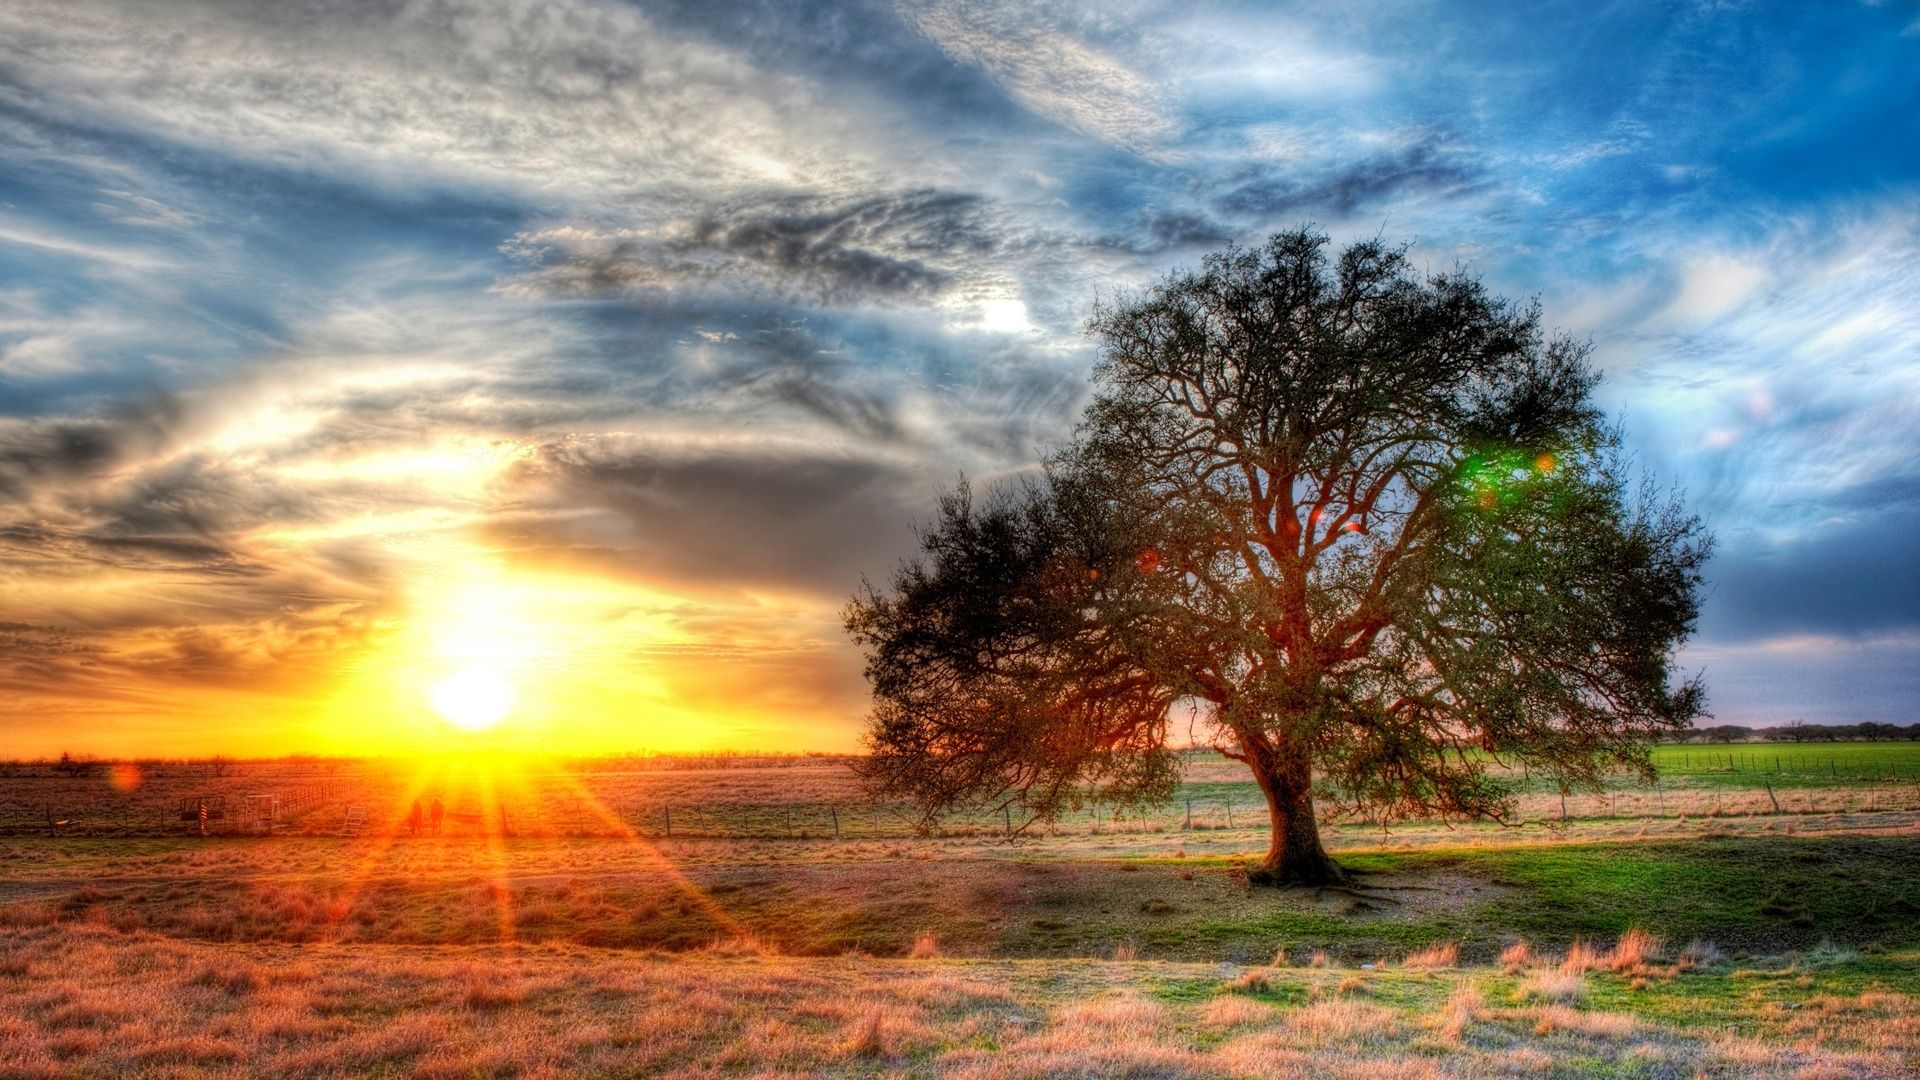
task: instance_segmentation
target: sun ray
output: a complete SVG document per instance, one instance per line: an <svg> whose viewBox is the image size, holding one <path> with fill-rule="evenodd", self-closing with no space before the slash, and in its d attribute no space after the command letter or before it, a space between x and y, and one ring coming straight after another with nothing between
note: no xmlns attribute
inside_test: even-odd
<svg viewBox="0 0 1920 1080"><path fill-rule="evenodd" d="M505 839L505 821L497 786L497 773L490 770L481 775L479 784L481 812L481 831L488 858L496 918L502 943L514 941L517 933L512 897L510 868Z"/></svg>
<svg viewBox="0 0 1920 1080"><path fill-rule="evenodd" d="M335 943L337 930L347 917L378 866L385 861L388 852L396 841L400 829L406 821L412 802L426 792L443 768L438 762L423 761L372 833L371 842L357 853L345 878L342 897L329 912L323 928L322 943Z"/></svg>
<svg viewBox="0 0 1920 1080"><path fill-rule="evenodd" d="M747 941L754 940L754 934L726 912L692 881L650 841L632 827L571 773L562 769L555 772L561 783L573 791L589 811L610 827L635 850L639 852L650 867L663 875L666 881L698 905L702 911L736 938Z"/></svg>

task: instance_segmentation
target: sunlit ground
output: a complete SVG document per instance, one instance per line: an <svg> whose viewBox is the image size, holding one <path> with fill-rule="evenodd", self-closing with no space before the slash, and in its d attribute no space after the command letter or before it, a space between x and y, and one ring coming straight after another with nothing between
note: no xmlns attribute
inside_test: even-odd
<svg viewBox="0 0 1920 1080"><path fill-rule="evenodd" d="M379 815L361 827L360 841L348 849L352 858L340 877L343 885L329 929L337 928L370 882L404 877L417 868L417 857L409 845L420 840L459 836L459 851L476 863L469 868L483 877L493 904L499 942L516 939L515 882L525 868L516 866L507 841L516 830L509 806L536 807L552 804L556 784L570 796L573 812L590 816L589 828L617 848L619 861L676 891L681 902L693 904L721 933L746 938L749 933L686 876L675 863L562 764L545 758L497 750L396 762L405 771L398 797L377 808ZM495 714L491 698L470 700L457 695L450 698L449 720L465 728Z"/></svg>
<svg viewBox="0 0 1920 1080"><path fill-rule="evenodd" d="M1365 905L1339 892L1249 890L1237 873L1265 844L1230 762L1193 762L1194 829L1184 828L1185 802L1156 816L1076 820L1012 845L984 819L947 838L907 838L898 819L864 801L845 762L760 762L690 770L617 760L592 767L508 748L466 747L469 702L511 727L525 694L448 694L444 716L426 683L423 702L447 750L377 761L249 763L224 776L177 762L80 778L0 778L92 801L53 837L41 826L0 836L0 1075L949 1075L1010 1080L1037 1075L1436 1077L1566 1074L1904 1078L1917 1050L1920 804L1909 746L1674 748L1665 800L1630 790L1573 801L1574 821L1509 829L1331 826L1332 847L1386 899ZM326 791L265 839L229 817L206 839L168 810L195 793L303 792ZM1558 796L1528 794L1527 818L1558 817ZM702 818L700 809L749 805L755 818ZM745 824L760 839L730 839L704 830ZM1636 926L1657 938L1621 960Z"/></svg>

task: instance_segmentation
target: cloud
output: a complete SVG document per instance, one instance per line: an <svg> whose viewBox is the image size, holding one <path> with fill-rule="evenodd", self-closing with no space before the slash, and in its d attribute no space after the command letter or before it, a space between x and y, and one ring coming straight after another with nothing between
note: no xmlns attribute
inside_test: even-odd
<svg viewBox="0 0 1920 1080"><path fill-rule="evenodd" d="M1896 633L1861 636L1789 635L1732 644L1705 644L1689 648L1681 659L1685 668L1702 671L1709 687L1709 705L1717 722L1769 727L1799 721L1814 723L1887 722L1903 724L1913 722L1909 704L1920 692L1920 634Z"/></svg>
<svg viewBox="0 0 1920 1080"><path fill-rule="evenodd" d="M489 542L522 558L538 561L589 561L604 570L649 581L720 592L770 589L834 598L851 594L863 575L887 566L909 541L913 517L931 508L933 487L916 467L900 462L788 443L699 444L632 437L575 439L542 447L536 457L515 470L512 482L517 512L497 517L487 528Z"/></svg>
<svg viewBox="0 0 1920 1080"><path fill-rule="evenodd" d="M1284 221L1316 214L1331 214L1343 218L1405 198L1453 199L1480 191L1491 182L1486 166L1452 140L1433 132L1421 132L1395 138L1396 146L1328 157L1323 149L1319 160L1302 169L1300 162L1254 168L1222 180L1212 202L1220 213L1242 220Z"/></svg>
<svg viewBox="0 0 1920 1080"><path fill-rule="evenodd" d="M30 223L9 220L0 216L0 243L36 248L52 254L104 265L113 269L133 271L151 271L171 268L174 260L153 249L130 245L93 243L67 234Z"/></svg>
<svg viewBox="0 0 1920 1080"><path fill-rule="evenodd" d="M587 0L486 4L457 1L429 5L374 3L294 10L280 4L26 2L0 11L1 97L61 123L127 132L295 169L347 169L379 182L503 185L522 192L597 197L609 192L689 193L857 176L888 156L856 126L822 120L822 89L804 79L756 70L725 48L664 34L640 11L627 5Z"/></svg>
<svg viewBox="0 0 1920 1080"><path fill-rule="evenodd" d="M1634 401L1634 431L1674 473L1691 477L1694 494L1731 528L1784 542L1840 524L1870 519L1881 507L1861 494L1875 484L1902 484L1919 474L1905 448L1906 434L1920 425L1919 313L1904 299L1920 290L1920 202L1899 196L1776 221L1758 237L1664 236L1632 255L1630 277L1611 288L1592 289L1582 304L1549 303L1549 315L1571 316L1573 331L1591 335L1616 401Z"/></svg>
<svg viewBox="0 0 1920 1080"><path fill-rule="evenodd" d="M1715 642L1740 642L1791 634L1858 637L1895 632L1920 634L1920 546L1913 541L1920 532L1920 476L1906 478L1900 491L1875 503L1869 490L1850 493L1843 504L1851 511L1844 520L1830 520L1792 541L1764 545L1742 536L1746 543L1716 557L1709 570L1712 592L1702 633ZM1817 516L1835 507L1807 507Z"/></svg>
<svg viewBox="0 0 1920 1080"><path fill-rule="evenodd" d="M1004 0L909 0L900 7L927 37L956 59L977 65L1031 111L1081 133L1150 158L1171 158L1179 127L1161 90L1151 81L1073 26L1064 6L1035 5Z"/></svg>
<svg viewBox="0 0 1920 1080"><path fill-rule="evenodd" d="M95 204L95 208L110 220L118 224L146 228L184 228L198 223L202 220L194 215L173 208L151 197L128 191L107 189L100 193L109 201Z"/></svg>
<svg viewBox="0 0 1920 1080"><path fill-rule="evenodd" d="M1542 15L1420 13L1196 4L902 0L729 5L675 0L384 0L305 6L258 0L16 0L0 12L0 394L0 602L17 628L0 635L0 680L30 703L123 719L182 710L190 685L273 688L275 666L327 666L415 619L418 587L455 565L478 580L531 567L642 592L671 634L616 650L659 677L662 695L723 711L728 688L699 681L703 663L725 671L752 708L824 717L854 712L859 687L830 613L861 573L885 573L945 480L1019 473L1072 428L1093 356L1080 331L1091 298L1135 287L1206 250L1309 220L1335 233L1412 240L1421 262L1469 261L1507 295L1545 294L1550 317L1593 339L1634 450L1708 517L1723 539L1703 639L1746 665L1724 679L1765 696L1758 642L1891 640L1912 628L1913 433L1920 432L1920 249L1910 150L1870 130L1898 114L1898 21L1868 31L1779 11L1744 20L1647 20L1624 8L1573 29ZM1863 673L1902 654L1877 644L1827 673ZM1816 88L1798 73L1830 67L1848 76Z"/></svg>
<svg viewBox="0 0 1920 1080"><path fill-rule="evenodd" d="M675 292L688 286L720 285L830 305L931 299L945 293L1003 246L1003 238L990 223L977 195L926 190L840 201L798 195L720 207L659 229L562 226L520 233L503 250L539 268L511 285L525 294L596 295L623 292Z"/></svg>

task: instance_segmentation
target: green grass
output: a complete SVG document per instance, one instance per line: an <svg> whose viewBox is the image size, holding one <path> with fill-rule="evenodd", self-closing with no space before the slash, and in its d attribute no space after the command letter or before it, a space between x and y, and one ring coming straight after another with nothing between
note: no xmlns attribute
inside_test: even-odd
<svg viewBox="0 0 1920 1080"><path fill-rule="evenodd" d="M1683 1029L1734 1030L1748 1035L1758 1028L1768 1007L1782 1003L1802 1003L1821 996L1852 997L1873 990L1909 994L1920 992L1920 954L1905 952L1832 958L1816 953L1803 956L1787 955L1759 967L1725 963L1710 970L1692 972L1677 980L1652 980L1636 988L1629 978L1606 974L1589 976L1588 1006L1593 1009L1629 1012Z"/></svg>
<svg viewBox="0 0 1920 1080"><path fill-rule="evenodd" d="M1277 948L1326 950L1351 961L1391 959L1439 941L1457 941L1471 960L1488 961L1510 937L1556 947L1581 938L1601 944L1636 925L1679 945L1698 937L1731 952L1765 955L1834 941L1866 952L1920 947L1920 836L1709 836L1698 838L1355 852L1340 856L1349 867L1450 890L1479 881L1481 892L1438 903L1432 892L1401 892L1402 905L1356 906L1346 894L1331 893L1318 902L1235 884L1245 853L1158 858L1083 856L1036 862L979 857L785 864L724 860L684 867L685 890L642 863L587 869L593 841L508 843L503 901L519 940L673 950L700 947L739 928L792 954L899 953L923 930L956 955L1104 957L1130 941L1147 957L1263 963ZM420 944L487 943L500 937L497 906L474 850L459 845L401 853L415 861L377 870L356 890L342 884L342 845L328 841L184 845L152 840L71 842L10 841L0 851L17 875L22 904L50 906L75 919L97 907L112 925L225 941L309 941L323 938ZM547 870L572 863L578 876Z"/></svg>
<svg viewBox="0 0 1920 1080"><path fill-rule="evenodd" d="M1413 872L1440 867L1455 868L1511 889L1473 914L1485 930L1514 933L1539 942L1563 943L1578 938L1602 940L1636 925L1676 942L1701 937L1724 947L1763 952L1804 946L1826 939L1860 946L1897 947L1920 945L1920 840L1910 837L1751 837L1681 841L1464 849L1408 855L1378 854L1348 860L1356 868Z"/></svg>
<svg viewBox="0 0 1920 1080"><path fill-rule="evenodd" d="M1668 745L1655 748L1652 757L1664 783L1723 789L1755 789L1764 781L1777 788L1819 787L1895 780L1920 782L1920 742L1847 743L1739 744L1726 746Z"/></svg>
<svg viewBox="0 0 1920 1080"><path fill-rule="evenodd" d="M1652 749L1652 760L1662 786L1719 791L1757 791L1767 784L1778 790L1898 783L1920 783L1920 742L1847 742L1841 743L1698 745L1661 745ZM1191 798L1196 814L1215 820L1231 802L1236 816L1255 822L1263 811L1262 795L1250 776L1246 779L1198 781L1182 784L1170 808L1184 812L1185 801ZM1558 789L1544 776L1517 771L1506 777L1517 793L1550 794ZM1609 779L1607 789L1625 791L1647 789L1638 776L1623 773Z"/></svg>
<svg viewBox="0 0 1920 1080"><path fill-rule="evenodd" d="M1568 844L1357 853L1341 857L1347 867L1417 882L1443 872L1470 876L1502 887L1500 896L1455 913L1405 920L1276 909L1253 918L1209 919L1164 928L1143 938L1148 946L1170 947L1180 939L1212 942L1223 950L1249 956L1258 942L1329 948L1350 959L1396 956L1442 940L1461 941L1470 956L1485 961L1513 936L1552 947L1578 940L1606 943L1636 925L1680 946L1697 938L1731 951L1765 954L1835 942L1863 949L1901 949L1920 946L1920 838L1852 836L1813 838L1757 836L1737 838ZM1183 865L1225 869L1230 857L1181 859Z"/></svg>

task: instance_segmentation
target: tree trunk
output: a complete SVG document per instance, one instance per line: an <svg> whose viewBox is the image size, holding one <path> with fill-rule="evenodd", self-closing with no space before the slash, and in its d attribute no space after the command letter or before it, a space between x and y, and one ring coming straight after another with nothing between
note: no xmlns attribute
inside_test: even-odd
<svg viewBox="0 0 1920 1080"><path fill-rule="evenodd" d="M1283 740L1275 747L1256 737L1242 740L1248 763L1268 803L1271 821L1271 839L1265 861L1248 876L1254 884L1323 886L1350 882L1348 874L1327 855L1321 843L1311 792L1311 759L1303 748L1290 746Z"/></svg>

